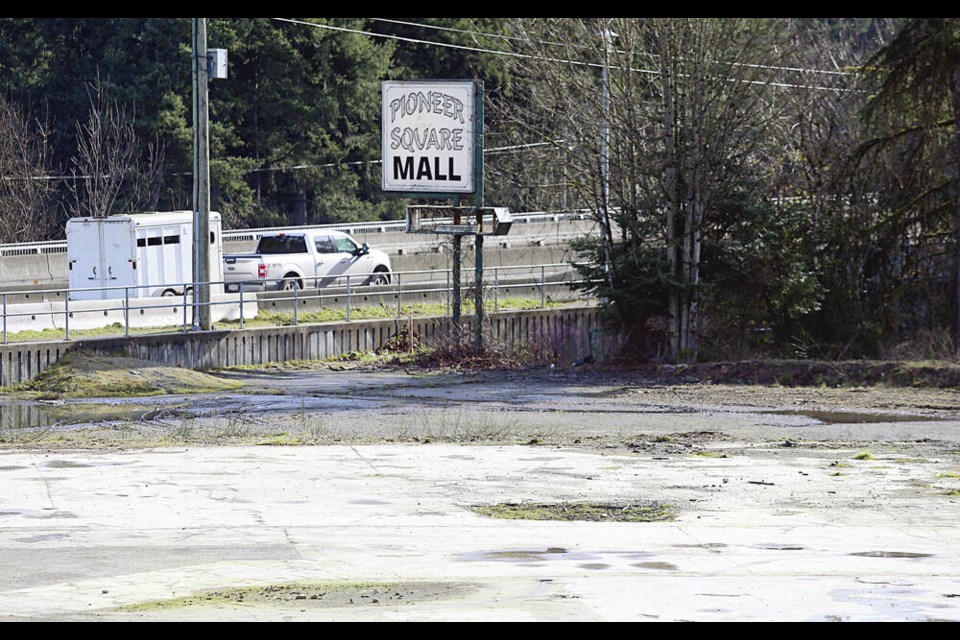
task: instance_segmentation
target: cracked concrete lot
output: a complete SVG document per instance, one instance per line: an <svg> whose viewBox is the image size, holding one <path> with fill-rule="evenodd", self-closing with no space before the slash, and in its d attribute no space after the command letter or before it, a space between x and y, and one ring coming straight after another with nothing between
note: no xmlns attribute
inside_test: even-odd
<svg viewBox="0 0 960 640"><path fill-rule="evenodd" d="M26 424L4 423L0 470L0 620L960 620L960 394L953 390L871 388L847 389L663 384L634 376L550 371L412 376L404 373L304 371L228 374L247 383L246 393L99 401L128 410L92 420L83 402L65 403L83 419L44 424L43 408L33 407ZM479 514L474 506L668 505L671 518L652 522L619 522L599 514L590 520L501 519Z"/></svg>

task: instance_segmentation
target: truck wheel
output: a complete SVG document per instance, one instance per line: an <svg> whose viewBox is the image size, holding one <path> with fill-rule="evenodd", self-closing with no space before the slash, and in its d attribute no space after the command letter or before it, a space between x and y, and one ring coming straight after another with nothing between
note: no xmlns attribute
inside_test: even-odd
<svg viewBox="0 0 960 640"><path fill-rule="evenodd" d="M281 288L282 291L287 291L302 290L302 285L299 279L293 276L289 276L284 279Z"/></svg>
<svg viewBox="0 0 960 640"><path fill-rule="evenodd" d="M377 267L372 275L371 275L366 284L373 286L380 286L390 284L390 272L384 267Z"/></svg>

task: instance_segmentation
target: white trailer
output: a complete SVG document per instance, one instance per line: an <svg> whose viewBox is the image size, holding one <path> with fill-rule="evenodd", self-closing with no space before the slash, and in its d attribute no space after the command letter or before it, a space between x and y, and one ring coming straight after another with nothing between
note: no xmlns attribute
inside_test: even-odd
<svg viewBox="0 0 960 640"><path fill-rule="evenodd" d="M75 218L68 220L66 227L70 300L115 299L181 295L193 280L193 211L176 211ZM210 282L223 281L223 259L220 213L210 212L210 237L209 242ZM211 293L223 291L222 285L211 285Z"/></svg>

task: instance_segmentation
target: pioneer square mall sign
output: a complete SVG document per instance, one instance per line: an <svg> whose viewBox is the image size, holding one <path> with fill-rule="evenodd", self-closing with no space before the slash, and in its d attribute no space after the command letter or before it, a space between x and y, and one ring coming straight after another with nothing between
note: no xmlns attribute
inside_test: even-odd
<svg viewBox="0 0 960 640"><path fill-rule="evenodd" d="M475 192L476 112L477 90L473 81L411 81L407 82L384 82L382 86L382 123L383 190L390 191L445 194L466 194Z"/></svg>

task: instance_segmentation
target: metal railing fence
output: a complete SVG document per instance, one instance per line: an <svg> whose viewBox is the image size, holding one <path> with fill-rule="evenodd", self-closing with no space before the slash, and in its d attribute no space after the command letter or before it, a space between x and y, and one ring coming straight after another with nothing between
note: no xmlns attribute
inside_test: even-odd
<svg viewBox="0 0 960 640"><path fill-rule="evenodd" d="M63 338L69 340L79 325L118 326L123 336L131 336L131 329L156 329L153 333L185 332L197 329L193 320L197 305L192 293L194 282L162 284L95 287L81 289L51 288L30 291L30 302L22 302L25 293L18 291L0 291L3 344L9 342L11 334L22 332L24 328L50 328L63 332ZM232 307L239 328L244 328L251 305L281 312L292 311L292 323L299 324L306 309L343 308L347 323L364 307L393 308L398 319L403 317L404 305L443 301L446 316L451 314L453 302L452 269L390 272L388 283L368 284L380 272L286 280L289 286L270 292L248 281L234 293L225 293L226 286L238 284L221 280L210 282L211 298L207 304L216 308ZM483 272L484 299L497 312L513 294L538 301L541 308L554 298L575 299L577 287L588 284L568 262L551 264L487 267ZM464 306L472 306L476 284L466 272L462 287ZM171 296L143 296L144 290L176 290L178 294ZM83 314L102 314L104 321L82 323ZM142 316L151 316L149 321L162 326L151 326L137 320ZM176 315L176 321L164 325L164 315L168 321Z"/></svg>

